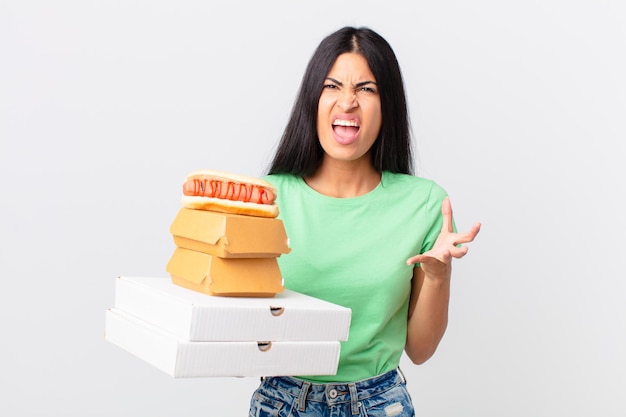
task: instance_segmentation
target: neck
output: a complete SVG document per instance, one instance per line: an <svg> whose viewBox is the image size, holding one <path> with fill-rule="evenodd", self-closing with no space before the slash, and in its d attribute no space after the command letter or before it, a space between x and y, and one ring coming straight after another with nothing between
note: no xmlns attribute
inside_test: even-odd
<svg viewBox="0 0 626 417"><path fill-rule="evenodd" d="M313 175L304 179L307 184L316 191L326 196L338 198L345 198L356 197L368 193L379 185L381 178L381 174L374 169L369 162L366 164L333 164L323 163Z"/></svg>

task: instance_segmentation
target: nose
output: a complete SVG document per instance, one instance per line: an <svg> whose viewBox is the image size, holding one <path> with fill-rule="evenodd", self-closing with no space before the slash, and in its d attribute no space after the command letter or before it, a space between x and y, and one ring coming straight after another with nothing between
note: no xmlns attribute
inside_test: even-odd
<svg viewBox="0 0 626 417"><path fill-rule="evenodd" d="M354 109L358 104L356 92L350 89L344 89L341 93L337 101L337 104L342 111L348 111Z"/></svg>

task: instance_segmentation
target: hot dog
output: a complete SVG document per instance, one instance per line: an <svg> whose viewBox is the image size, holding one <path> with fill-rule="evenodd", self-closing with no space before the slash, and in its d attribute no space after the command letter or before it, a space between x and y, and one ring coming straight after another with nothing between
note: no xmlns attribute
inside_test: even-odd
<svg viewBox="0 0 626 417"><path fill-rule="evenodd" d="M182 203L184 208L208 210L229 213L273 218L278 216L278 207L275 202L276 196L276 190L270 183L259 178L220 171L203 169L193 171L187 175L183 184L183 190Z"/></svg>

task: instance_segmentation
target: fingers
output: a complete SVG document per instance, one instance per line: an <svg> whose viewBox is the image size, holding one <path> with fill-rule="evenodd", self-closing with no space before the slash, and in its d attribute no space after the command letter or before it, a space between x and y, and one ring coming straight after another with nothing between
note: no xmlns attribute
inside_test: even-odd
<svg viewBox="0 0 626 417"><path fill-rule="evenodd" d="M461 258L467 254L470 248L461 244L468 243L473 241L479 232L481 227L481 223L475 223L468 232L461 234L455 234L451 233L446 236L441 245L442 248L446 246L449 247L438 254L440 255L434 255L435 251L432 250L422 254L411 257L406 261L407 265L411 265L417 263L423 263L435 259L441 262L449 262L453 258ZM444 229L445 227L445 214L444 216ZM445 240L448 243L443 243Z"/></svg>
<svg viewBox="0 0 626 417"><path fill-rule="evenodd" d="M469 231L465 233L457 235L456 243L466 243L471 242L473 241L480 230L481 224L479 223L475 223Z"/></svg>
<svg viewBox="0 0 626 417"><path fill-rule="evenodd" d="M450 250L450 256L458 259L461 258L467 254L469 250L469 246L461 246L459 247L454 247Z"/></svg>
<svg viewBox="0 0 626 417"><path fill-rule="evenodd" d="M461 234L457 234L454 243L453 249L451 249L453 258L460 258L466 255L469 249L467 246L462 246L463 243L468 243L473 241L480 230L481 223L475 223L472 227L468 232Z"/></svg>
<svg viewBox="0 0 626 417"><path fill-rule="evenodd" d="M453 223L453 212L451 204L449 197L445 197L442 203L442 212L443 222L441 231L450 233L454 232ZM475 223L470 230L470 231L464 234L458 234L462 238L456 242L460 243L465 243L473 241L473 240L480 230L481 223Z"/></svg>
<svg viewBox="0 0 626 417"><path fill-rule="evenodd" d="M445 197L442 203L442 218L443 216L442 232L453 232L452 211L451 203L449 197Z"/></svg>
<svg viewBox="0 0 626 417"><path fill-rule="evenodd" d="M465 239L464 243L468 242L472 242L480 230L481 223L477 223L472 226L472 227L468 232L463 234L463 238Z"/></svg>
<svg viewBox="0 0 626 417"><path fill-rule="evenodd" d="M406 264L410 266L411 265L418 263L419 263L422 258L422 256L420 255L415 255L417 256L410 257L410 258L406 260Z"/></svg>
<svg viewBox="0 0 626 417"><path fill-rule="evenodd" d="M469 233L471 234L472 241L474 239L479 232L481 228L481 223L477 222L472 227Z"/></svg>

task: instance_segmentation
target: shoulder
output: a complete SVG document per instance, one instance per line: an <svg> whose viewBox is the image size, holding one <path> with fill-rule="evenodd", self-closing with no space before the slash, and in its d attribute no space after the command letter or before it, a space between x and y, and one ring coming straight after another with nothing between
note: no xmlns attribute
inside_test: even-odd
<svg viewBox="0 0 626 417"><path fill-rule="evenodd" d="M422 198L432 198L436 200L441 200L447 196L447 193L444 188L434 181L434 180L407 174L384 172L382 179L382 184L384 188L394 192L401 193L405 195L418 195Z"/></svg>
<svg viewBox="0 0 626 417"><path fill-rule="evenodd" d="M291 174L268 174L261 178L270 183L276 188L281 188L287 186L291 184L295 184L299 181L299 177L297 177Z"/></svg>
<svg viewBox="0 0 626 417"><path fill-rule="evenodd" d="M302 181L301 177L295 176L292 174L288 174L283 173L279 174L270 174L261 178L271 184L275 189L277 193L277 199L281 200L281 196L288 195L292 197L299 194L299 193L303 192Z"/></svg>

